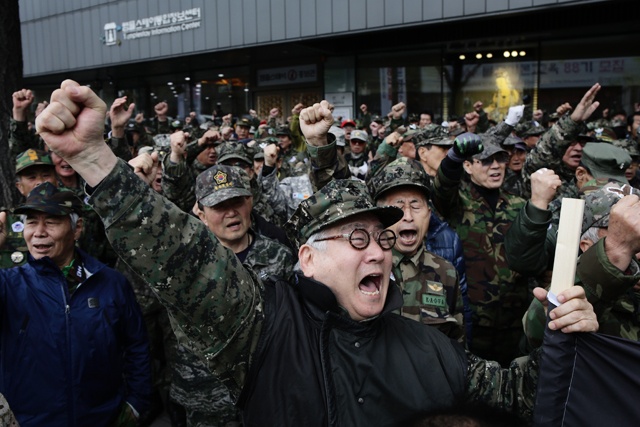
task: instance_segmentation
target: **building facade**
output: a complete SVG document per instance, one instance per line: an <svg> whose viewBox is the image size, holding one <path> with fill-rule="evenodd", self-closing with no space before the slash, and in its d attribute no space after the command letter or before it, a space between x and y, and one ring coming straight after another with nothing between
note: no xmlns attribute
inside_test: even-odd
<svg viewBox="0 0 640 427"><path fill-rule="evenodd" d="M286 115L297 102L307 105L323 98L329 99L342 117L357 117L360 104L366 104L372 112L386 114L394 103L404 101L410 113L431 112L441 121L471 110L477 100L498 119L510 105L525 101L551 112L562 102L577 102L586 88L598 81L605 87L599 97L603 108L630 110L640 97L640 3L636 0L183 0L66 0L54 2L20 1L23 44L25 86L34 89L39 100L45 99L61 80L69 77L92 87L107 101L126 94L149 117L156 102L167 100L173 117L182 117L192 111L210 115L214 109L239 116L254 108L263 116L273 107L279 107Z"/></svg>

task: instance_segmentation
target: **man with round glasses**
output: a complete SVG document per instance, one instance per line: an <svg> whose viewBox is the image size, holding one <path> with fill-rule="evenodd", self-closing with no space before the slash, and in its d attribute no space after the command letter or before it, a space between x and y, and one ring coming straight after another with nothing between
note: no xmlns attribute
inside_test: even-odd
<svg viewBox="0 0 640 427"><path fill-rule="evenodd" d="M299 269L290 283L279 280L262 282L212 236L201 222L181 211L142 182L155 174L151 167L132 170L115 156L102 140L102 125L106 106L90 89L67 79L52 95L50 107L38 118L37 127L43 138L85 178L91 195L89 202L104 220L114 247L127 263L148 282L189 337L195 350L228 388L243 413L243 425L281 425L330 426L400 425L427 413L452 406L460 400L482 402L528 415L534 401L538 355L516 361L508 370L464 352L460 346L432 328L390 313L403 303L398 288L390 284L392 254L375 243L359 251L343 239L321 240L326 237L352 233L357 228L376 235L395 223L402 214L398 207L375 207L363 183L350 180L335 180L301 203L286 227L299 249ZM597 322L581 288L573 287L558 296L564 304L555 309L549 328L568 332L597 330ZM324 139L333 120L325 100L322 107L314 106L300 112L301 126L307 140ZM536 296L545 298L543 289Z"/></svg>

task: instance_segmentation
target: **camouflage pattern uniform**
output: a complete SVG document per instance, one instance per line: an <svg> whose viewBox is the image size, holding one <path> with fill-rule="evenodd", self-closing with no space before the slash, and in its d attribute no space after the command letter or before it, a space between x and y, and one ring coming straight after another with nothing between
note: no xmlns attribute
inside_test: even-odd
<svg viewBox="0 0 640 427"><path fill-rule="evenodd" d="M179 342L176 357L170 395L172 400L183 406L187 413L187 425L193 427L214 427L231 425L239 420L239 414L226 387L222 384L208 371L206 363L196 356L188 338L176 320L171 317L171 323ZM198 176L196 187L196 194L199 201L206 206L213 206L230 198L250 195L249 177L238 167L221 165L210 168ZM262 235L249 231L254 238L247 250L247 254L243 264L263 278L273 275L288 279L293 269L293 256L290 250L281 244Z"/></svg>
<svg viewBox="0 0 640 427"><path fill-rule="evenodd" d="M24 225L19 216L11 213L12 212L7 212L7 221L5 225L7 236L4 244L0 250L0 269L9 268L25 264L27 260L28 249L25 241L23 237L23 233Z"/></svg>
<svg viewBox="0 0 640 427"><path fill-rule="evenodd" d="M0 426L5 427L19 427L19 425L4 396L4 395L0 394Z"/></svg>
<svg viewBox="0 0 640 427"><path fill-rule="evenodd" d="M11 158L15 158L28 149L44 150L45 146L44 142L40 136L33 132L30 132L28 128L28 123L24 121L17 121L10 117L9 138L9 144L10 150L9 154Z"/></svg>
<svg viewBox="0 0 640 427"><path fill-rule="evenodd" d="M450 262L441 257L426 250L424 245L420 245L414 255L404 254L393 248L393 275L402 292L404 303L400 311L401 315L436 327L451 338L464 343L463 303L456 269ZM423 193L428 204L430 191L430 179L420 164L407 158L400 158L389 164L369 182L370 191L378 202L387 193L409 186Z"/></svg>
<svg viewBox="0 0 640 427"><path fill-rule="evenodd" d="M497 360L504 364L520 354L519 345L523 336L521 320L529 304L530 300L526 278L511 270L507 264L504 243L505 235L521 209L525 204L525 200L500 190L497 199L495 210L488 203L474 184L446 176L442 168L446 158L438 171L434 185L434 205L459 235L463 243L467 274L467 287L472 316L471 337L467 337L469 349L475 354ZM488 145L483 153L489 154Z"/></svg>
<svg viewBox="0 0 640 427"><path fill-rule="evenodd" d="M271 201L271 205L278 216L288 218L292 215L300 202L310 197L313 193L313 189L308 174L292 177L287 177L279 180L275 168L267 175L264 175L265 169L264 166L257 179L260 184L267 199Z"/></svg>
<svg viewBox="0 0 640 427"><path fill-rule="evenodd" d="M257 354L261 334L265 331L265 307L264 286L253 273L243 267L235 255L217 241L200 221L186 214L154 192L136 176L124 162L119 161L113 170L93 192L91 202L105 222L112 243L120 255L151 287L189 338L194 349L206 362L207 366L228 388L232 396L238 397L243 389L253 384L245 382ZM466 365L459 367L466 379L466 399L520 412L523 416L530 416L535 394L538 366L536 353L528 358L518 359L507 369L501 369L499 365L467 354ZM299 244L321 227L343 218L373 209L373 201L364 202L366 191L364 186L345 187L345 183L353 186L352 181L342 181L330 185L303 203L306 207L290 224ZM304 398L274 382L277 391L291 395L292 400ZM377 377L385 369L374 369L368 373ZM262 396L254 396L244 404L249 404ZM377 349L386 343L374 340ZM346 385L344 392L351 392L352 386ZM453 403L448 401L440 404L448 406ZM421 352L416 344L415 352Z"/></svg>
<svg viewBox="0 0 640 427"><path fill-rule="evenodd" d="M7 218L5 228L7 235L4 245L0 249L0 268L8 268L25 264L27 260L28 249L24 240L23 235L24 224L18 215L13 214L13 210L3 208L0 211L7 211ZM16 173L19 174L30 166L41 165L51 166L53 172L54 165L49 154L41 150L30 148L20 153L16 159Z"/></svg>
<svg viewBox="0 0 640 427"><path fill-rule="evenodd" d="M640 267L636 259L632 261L627 271L623 272L611 264L606 254L604 245L605 239L600 239L579 257L575 284L584 287L589 301L593 306L599 322L599 332L637 341L640 340L640 292L633 287L640 281ZM639 193L627 185L600 182L589 187L593 188L585 196L585 210L582 225L582 234L592 227L607 228L609 221L609 213L614 204L626 195ZM523 323L528 341L533 346L541 345L546 321L544 306L534 299L523 319ZM597 185L601 186L596 190Z"/></svg>
<svg viewBox="0 0 640 427"><path fill-rule="evenodd" d="M524 183L524 197L527 198L531 196L531 189L530 176L539 169L544 167L552 170L560 177L562 184L556 194L556 199L561 199L565 197L577 198L578 194L575 184L575 170L569 168L562 160L567 148L573 143L584 128L583 124L574 122L571 117L565 115L546 132L541 137L537 144L527 155L523 169ZM559 205L551 211L559 210Z"/></svg>

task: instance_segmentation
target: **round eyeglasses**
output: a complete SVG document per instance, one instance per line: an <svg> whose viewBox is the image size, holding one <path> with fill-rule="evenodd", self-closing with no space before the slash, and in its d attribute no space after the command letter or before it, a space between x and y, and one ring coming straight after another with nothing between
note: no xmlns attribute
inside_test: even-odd
<svg viewBox="0 0 640 427"><path fill-rule="evenodd" d="M363 250L367 248L370 242L370 236L373 236L374 239L382 249L386 251L392 249L396 242L396 235L392 230L388 230L369 232L365 229L357 228L349 233L325 237L316 240L317 242L338 239L344 239L348 240L352 247L358 250Z"/></svg>

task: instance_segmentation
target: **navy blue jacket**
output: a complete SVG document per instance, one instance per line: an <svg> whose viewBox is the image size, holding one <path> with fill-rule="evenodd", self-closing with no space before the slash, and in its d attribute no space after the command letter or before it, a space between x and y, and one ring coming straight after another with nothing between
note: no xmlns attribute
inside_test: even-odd
<svg viewBox="0 0 640 427"><path fill-rule="evenodd" d="M70 297L66 280L61 271L48 257L36 260L30 256L26 265L0 271L0 387L21 426L107 426L114 422L126 400L140 413L147 411L151 390L150 364L146 332L141 312L129 283L121 274L99 262L79 249L87 277Z"/></svg>
<svg viewBox="0 0 640 427"><path fill-rule="evenodd" d="M428 251L440 256L452 263L458 272L460 290L463 302L463 313L466 329L466 338L469 343L471 339L471 310L469 304L467 289L466 267L465 262L462 244L459 236L445 221L439 218L432 208L429 226L427 235L425 239L425 246Z"/></svg>

